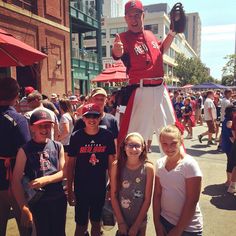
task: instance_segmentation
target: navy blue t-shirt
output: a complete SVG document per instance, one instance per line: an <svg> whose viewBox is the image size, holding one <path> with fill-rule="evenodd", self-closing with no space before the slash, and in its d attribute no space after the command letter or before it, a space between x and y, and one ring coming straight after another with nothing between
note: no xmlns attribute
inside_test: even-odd
<svg viewBox="0 0 236 236"><path fill-rule="evenodd" d="M9 157L13 158L11 162L11 167L13 171L15 163L15 158L19 148L24 144L29 141L31 137L27 121L25 117L17 112L13 107L7 106L0 106L0 157ZM6 179L6 169L4 165L4 160L0 160L0 190L7 190L9 186L9 180Z"/></svg>
<svg viewBox="0 0 236 236"><path fill-rule="evenodd" d="M115 139L118 137L118 126L116 118L112 115L106 112L104 118L103 116L99 124L99 127L109 130L113 135ZM84 123L82 118L79 118L76 122L74 126L74 128L73 132L78 130L81 129L85 128L85 123Z"/></svg>
<svg viewBox="0 0 236 236"><path fill-rule="evenodd" d="M80 193L87 194L91 194L100 192L102 195L105 191L106 183L106 171L108 168L109 155L112 155L116 153L115 148L114 140L113 136L110 131L100 128L96 135L89 135L82 129L77 131L72 134L69 147L68 156L76 158L76 163L74 181L75 192Z"/></svg>
<svg viewBox="0 0 236 236"><path fill-rule="evenodd" d="M59 155L62 145L61 143L54 141L49 139L47 143L37 143L32 140L30 141L22 147L26 155L27 159L24 172L27 177L31 180L41 177L51 175L57 173L59 170ZM43 187L45 191L44 197L43 195L44 200L49 197L53 197L59 196L64 193L61 181L60 182L49 184Z"/></svg>

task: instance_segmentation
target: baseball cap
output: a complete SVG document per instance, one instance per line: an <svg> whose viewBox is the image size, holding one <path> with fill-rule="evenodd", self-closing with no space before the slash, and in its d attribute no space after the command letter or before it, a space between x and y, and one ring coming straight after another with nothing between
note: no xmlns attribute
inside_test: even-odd
<svg viewBox="0 0 236 236"><path fill-rule="evenodd" d="M103 96L107 97L107 93L103 88L99 87L98 87L94 89L93 89L91 93L91 97L93 97L97 95L105 95Z"/></svg>
<svg viewBox="0 0 236 236"><path fill-rule="evenodd" d="M30 119L30 125L35 125L47 122L54 123L52 120L51 116L47 111L40 109L35 111L31 114Z"/></svg>
<svg viewBox="0 0 236 236"><path fill-rule="evenodd" d="M52 93L51 96L51 98L57 98L57 94L56 93Z"/></svg>
<svg viewBox="0 0 236 236"><path fill-rule="evenodd" d="M78 103L78 100L76 96L74 95L73 95L69 97L69 100L72 101L76 102L77 101Z"/></svg>
<svg viewBox="0 0 236 236"><path fill-rule="evenodd" d="M34 87L29 86L25 87L25 95L29 95L31 93L36 89L32 88Z"/></svg>
<svg viewBox="0 0 236 236"><path fill-rule="evenodd" d="M129 13L127 12L133 9L137 9L143 12L144 10L142 2L138 0L132 0L128 1L125 5L125 14Z"/></svg>
<svg viewBox="0 0 236 236"><path fill-rule="evenodd" d="M99 115L101 114L100 109L100 108L97 104L93 103L88 103L90 104L87 104L83 107L82 112L82 116L89 115L89 114L94 115Z"/></svg>

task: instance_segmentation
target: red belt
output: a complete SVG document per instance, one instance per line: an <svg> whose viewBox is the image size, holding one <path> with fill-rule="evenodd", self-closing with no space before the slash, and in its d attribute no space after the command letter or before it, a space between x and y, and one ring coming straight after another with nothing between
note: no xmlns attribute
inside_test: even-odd
<svg viewBox="0 0 236 236"><path fill-rule="evenodd" d="M6 169L6 180L10 180L12 179L12 175L11 160L13 158L9 157L0 157L0 160L4 160L4 165Z"/></svg>

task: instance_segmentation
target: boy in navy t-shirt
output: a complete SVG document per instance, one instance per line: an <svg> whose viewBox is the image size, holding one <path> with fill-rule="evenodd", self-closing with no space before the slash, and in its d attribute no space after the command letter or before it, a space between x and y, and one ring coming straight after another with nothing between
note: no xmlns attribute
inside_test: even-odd
<svg viewBox="0 0 236 236"><path fill-rule="evenodd" d="M33 112L30 118L30 128L32 135L32 139L20 148L17 154L16 163L13 174L12 189L18 204L21 210L21 223L23 227L31 227L33 222L35 224L37 236L50 236L54 235L61 236L65 236L65 227L67 203L66 196L63 189L62 182L65 173L64 169L65 163L63 144L49 139L54 122L52 121L51 116L47 111L39 109L37 111ZM29 183L22 184L27 177Z"/></svg>
<svg viewBox="0 0 236 236"><path fill-rule="evenodd" d="M92 226L91 229L91 235L100 235L100 228L101 230L100 222L102 210L104 204L106 192L106 173L109 172L111 165L115 159L115 149L114 138L111 132L98 126L101 118L101 115L99 106L93 103L91 103L84 106L82 112L83 120L85 124L85 128L79 130L73 133L71 137L68 154L69 158L67 166L67 178L68 200L70 205L75 206L75 216L76 226L75 235L86 235L88 224L89 218Z"/></svg>

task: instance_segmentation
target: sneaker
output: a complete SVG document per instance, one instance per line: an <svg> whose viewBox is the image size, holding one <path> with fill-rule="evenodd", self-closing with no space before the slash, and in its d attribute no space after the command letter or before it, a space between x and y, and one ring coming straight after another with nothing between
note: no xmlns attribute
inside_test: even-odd
<svg viewBox="0 0 236 236"><path fill-rule="evenodd" d="M198 135L198 139L201 144L202 142L203 135L202 137L202 135Z"/></svg>
<svg viewBox="0 0 236 236"><path fill-rule="evenodd" d="M235 192L236 194L236 183L235 182L231 182L231 183L228 188L227 192L230 193L234 194Z"/></svg>
<svg viewBox="0 0 236 236"><path fill-rule="evenodd" d="M149 147L148 152L148 153L152 153L152 151Z"/></svg>
<svg viewBox="0 0 236 236"><path fill-rule="evenodd" d="M208 145L214 145L215 143L211 140L209 140L207 144Z"/></svg>

